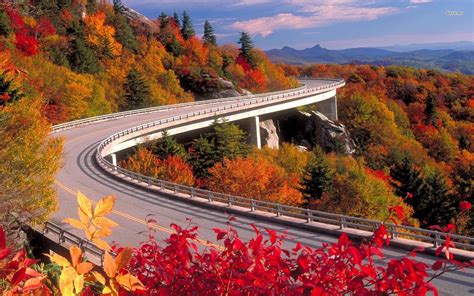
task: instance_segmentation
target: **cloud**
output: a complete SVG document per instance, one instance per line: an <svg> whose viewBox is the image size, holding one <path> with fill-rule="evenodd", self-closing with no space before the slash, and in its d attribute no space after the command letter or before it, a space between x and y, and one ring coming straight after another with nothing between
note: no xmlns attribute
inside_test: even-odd
<svg viewBox="0 0 474 296"><path fill-rule="evenodd" d="M428 3L432 2L432 0L410 0L410 3L413 4L419 4Z"/></svg>
<svg viewBox="0 0 474 296"><path fill-rule="evenodd" d="M283 13L268 17L264 17L243 21L234 22L231 26L234 29L247 32L253 35L260 35L265 37L280 29L301 29L321 27L334 23L357 21L368 21L377 19L384 16L396 13L399 9L392 7L359 7L351 5L337 5L331 3L350 3L355 2L348 0L337 0L323 1L327 4L320 6L316 5L306 6L307 0L291 0L302 4L305 15L296 15L292 13ZM329 2L332 4L328 5Z"/></svg>

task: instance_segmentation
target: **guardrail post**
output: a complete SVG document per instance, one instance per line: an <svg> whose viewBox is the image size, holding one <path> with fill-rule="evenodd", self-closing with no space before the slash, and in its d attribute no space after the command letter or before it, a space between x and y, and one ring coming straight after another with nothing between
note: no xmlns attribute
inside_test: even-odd
<svg viewBox="0 0 474 296"><path fill-rule="evenodd" d="M164 185L162 180L159 181L160 189L163 190L164 189Z"/></svg>
<svg viewBox="0 0 474 296"><path fill-rule="evenodd" d="M255 208L256 204L254 200L252 200L251 203L251 212L255 211Z"/></svg>
<svg viewBox="0 0 474 296"><path fill-rule="evenodd" d="M281 209L282 211L281 206L277 206L277 213L276 213L278 218L279 217L282 215L281 211Z"/></svg>
<svg viewBox="0 0 474 296"><path fill-rule="evenodd" d="M340 228L341 230L345 228L346 228L346 219L343 217L341 217L340 220Z"/></svg>
<svg viewBox="0 0 474 296"><path fill-rule="evenodd" d="M398 236L397 231L397 227L395 224L393 227L392 225L391 231L392 229L391 234L391 239L393 239L397 237Z"/></svg>
<svg viewBox="0 0 474 296"><path fill-rule="evenodd" d="M178 187L176 183L174 186L174 193L176 194L178 191Z"/></svg>
<svg viewBox="0 0 474 296"><path fill-rule="evenodd" d="M148 186L151 186L151 178L149 177L147 177L147 182Z"/></svg>
<svg viewBox="0 0 474 296"><path fill-rule="evenodd" d="M210 192L208 192L208 202L211 202L212 200L212 193Z"/></svg>
<svg viewBox="0 0 474 296"><path fill-rule="evenodd" d="M61 244L65 242L64 234L64 230L61 229L58 235L59 244Z"/></svg>
<svg viewBox="0 0 474 296"><path fill-rule="evenodd" d="M232 205L232 198L228 198L228 206L231 207Z"/></svg>
<svg viewBox="0 0 474 296"><path fill-rule="evenodd" d="M305 212L307 213L307 223L308 223L312 222L313 218L312 220L312 213L309 211Z"/></svg>
<svg viewBox="0 0 474 296"><path fill-rule="evenodd" d="M195 189L193 188L191 188L190 197L193 198L195 194Z"/></svg>
<svg viewBox="0 0 474 296"><path fill-rule="evenodd" d="M434 244L433 244L435 248L438 248L441 244L440 245L441 241L441 235L438 233L435 234L435 239Z"/></svg>

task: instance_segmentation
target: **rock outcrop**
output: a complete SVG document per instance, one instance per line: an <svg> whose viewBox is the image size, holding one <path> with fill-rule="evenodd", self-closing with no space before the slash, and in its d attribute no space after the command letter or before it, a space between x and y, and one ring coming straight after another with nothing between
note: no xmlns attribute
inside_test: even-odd
<svg viewBox="0 0 474 296"><path fill-rule="evenodd" d="M267 146L273 149L279 149L279 138L276 126L275 125L273 120L269 119L270 120L261 121L260 124L260 129L261 145L263 146Z"/></svg>
<svg viewBox="0 0 474 296"><path fill-rule="evenodd" d="M241 96L242 94L238 92L236 88L233 83L220 77L216 78L211 78L208 74L204 74L201 78L193 81L194 85L192 91L197 101L215 99L230 97ZM195 85L199 84L199 87ZM197 82L199 80L198 84Z"/></svg>
<svg viewBox="0 0 474 296"><path fill-rule="evenodd" d="M281 130L280 133L283 141L289 142L312 149L313 147L317 145L328 151L334 151L346 154L353 154L355 151L355 144L345 126L339 123L334 122L321 113L316 111L310 113L304 112L299 112L283 120L281 120L279 125Z"/></svg>
<svg viewBox="0 0 474 296"><path fill-rule="evenodd" d="M306 138L313 146L317 144L328 151L335 151L347 154L353 154L355 151L355 144L344 125L331 120L321 113L316 111L309 113L300 112L307 118L304 128L304 132L307 136Z"/></svg>

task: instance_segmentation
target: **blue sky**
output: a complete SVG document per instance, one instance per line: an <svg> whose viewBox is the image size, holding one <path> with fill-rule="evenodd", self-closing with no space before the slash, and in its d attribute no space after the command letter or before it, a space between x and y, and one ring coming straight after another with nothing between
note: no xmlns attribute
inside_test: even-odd
<svg viewBox="0 0 474 296"><path fill-rule="evenodd" d="M252 36L256 46L263 49L280 48L286 45L300 49L320 44L328 48L341 48L375 46L385 46L397 44L427 43L463 41L474 41L474 0L190 0L186 1L182 0L122 0L125 4L151 18L155 18L163 11L168 14L185 10L191 15L193 23L198 34L202 33L202 24L207 18L213 25L220 43L235 43L240 31L248 31Z"/></svg>

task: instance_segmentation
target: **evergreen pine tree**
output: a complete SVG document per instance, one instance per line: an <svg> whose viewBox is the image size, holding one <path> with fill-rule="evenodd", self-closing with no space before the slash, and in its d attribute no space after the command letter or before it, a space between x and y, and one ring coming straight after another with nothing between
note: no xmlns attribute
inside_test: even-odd
<svg viewBox="0 0 474 296"><path fill-rule="evenodd" d="M436 170L427 176L426 181L426 190L422 193L423 197L415 209L415 217L420 221L423 227L426 227L434 225L441 225L443 226L453 222L452 220L457 216L457 208L458 202L455 196L449 192L449 187L441 171Z"/></svg>
<svg viewBox="0 0 474 296"><path fill-rule="evenodd" d="M160 30L162 31L169 25L169 21L168 17L166 13L162 12L159 17L158 20L159 18L160 26Z"/></svg>
<svg viewBox="0 0 474 296"><path fill-rule="evenodd" d="M81 37L76 37L72 42L71 47L71 51L69 57L69 63L72 69L77 72L82 73L98 73L101 69L99 61L92 50L87 46L85 41Z"/></svg>
<svg viewBox="0 0 474 296"><path fill-rule="evenodd" d="M156 155L161 159L165 159L171 156L178 156L185 159L186 152L183 146L177 142L175 138L169 135L167 131L163 131L161 138L156 141L152 146L152 152Z"/></svg>
<svg viewBox="0 0 474 296"><path fill-rule="evenodd" d="M0 8L0 36L8 36L12 31L10 20L7 14Z"/></svg>
<svg viewBox="0 0 474 296"><path fill-rule="evenodd" d="M246 59L247 62L249 63L253 66L255 66L254 58L252 53L253 47L253 42L249 34L245 32L241 32L241 34L240 38L238 42L241 46L240 49L240 56L241 56Z"/></svg>
<svg viewBox="0 0 474 296"><path fill-rule="evenodd" d="M318 145L313 149L311 157L306 166L302 184L304 188L302 191L305 198L308 205L313 201L321 198L323 193L330 187L333 177L332 173L323 151Z"/></svg>
<svg viewBox="0 0 474 296"><path fill-rule="evenodd" d="M125 100L127 105L127 109L131 110L133 109L137 109L146 107L151 95L150 91L149 86L146 81L137 70L133 69L128 72L126 79L126 82L124 86L125 94Z"/></svg>
<svg viewBox="0 0 474 296"><path fill-rule="evenodd" d="M416 208L423 197L421 196L426 189L426 185L423 177L420 171L416 169L413 163L409 158L405 157L400 161L393 166L390 171L390 176L394 181L390 182L395 189L395 194L403 198L407 197L406 202Z"/></svg>
<svg viewBox="0 0 474 296"><path fill-rule="evenodd" d="M216 120L213 124L213 131L193 141L192 148L189 157L194 170L195 175L200 178L208 176L208 169L217 163L222 162L225 158L234 159L237 157L245 157L251 151L246 141L246 133L240 129L237 125L226 122L219 122Z"/></svg>
<svg viewBox="0 0 474 296"><path fill-rule="evenodd" d="M175 11L173 15L173 18L175 22L178 27L182 27L181 26L180 22L179 17L176 11Z"/></svg>
<svg viewBox="0 0 474 296"><path fill-rule="evenodd" d="M428 125L436 124L436 100L434 95L430 94L429 94L426 100L425 105L424 113L425 117L425 124Z"/></svg>
<svg viewBox="0 0 474 296"><path fill-rule="evenodd" d="M116 13L116 15L112 18L112 22L115 28L116 28L115 39L119 42L126 48L135 54L138 50L139 46L132 29L126 17L120 13Z"/></svg>
<svg viewBox="0 0 474 296"><path fill-rule="evenodd" d="M190 17L186 11L183 11L183 16L182 21L181 32L184 39L187 40L194 36L195 34L192 23Z"/></svg>
<svg viewBox="0 0 474 296"><path fill-rule="evenodd" d="M209 46L212 45L216 45L217 42L215 34L213 28L210 23L206 20L205 19L204 25L204 29L203 40L205 44Z"/></svg>

